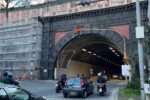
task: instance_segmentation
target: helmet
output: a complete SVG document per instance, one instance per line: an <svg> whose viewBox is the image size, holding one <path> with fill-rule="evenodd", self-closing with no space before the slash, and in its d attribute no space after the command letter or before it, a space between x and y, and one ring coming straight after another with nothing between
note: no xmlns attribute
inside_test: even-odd
<svg viewBox="0 0 150 100"><path fill-rule="evenodd" d="M61 74L62 75L64 75L63 71Z"/></svg>
<svg viewBox="0 0 150 100"><path fill-rule="evenodd" d="M101 71L99 74L98 72L98 76L101 76L102 75Z"/></svg>
<svg viewBox="0 0 150 100"><path fill-rule="evenodd" d="M3 75L4 76L8 76L8 72L4 72Z"/></svg>

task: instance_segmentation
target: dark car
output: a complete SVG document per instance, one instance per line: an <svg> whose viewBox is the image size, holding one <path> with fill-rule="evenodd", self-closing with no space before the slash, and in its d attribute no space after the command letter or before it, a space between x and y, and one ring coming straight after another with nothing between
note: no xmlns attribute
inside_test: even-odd
<svg viewBox="0 0 150 100"><path fill-rule="evenodd" d="M69 95L70 96L76 96L80 95L85 98L87 97L87 94L92 93L93 93L94 89L94 87L92 83L92 80L91 82L88 78L84 77L81 77L83 78L70 78L66 81L65 86L63 90L63 96L66 97Z"/></svg>
<svg viewBox="0 0 150 100"><path fill-rule="evenodd" d="M28 91L21 88L13 85L1 84L0 87L0 100L46 100L46 98L41 96L38 96L34 95Z"/></svg>

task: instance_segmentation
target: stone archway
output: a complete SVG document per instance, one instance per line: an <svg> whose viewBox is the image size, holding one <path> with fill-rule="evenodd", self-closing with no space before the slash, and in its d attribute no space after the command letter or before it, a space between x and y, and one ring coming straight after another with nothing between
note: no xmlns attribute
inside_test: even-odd
<svg viewBox="0 0 150 100"><path fill-rule="evenodd" d="M102 40L103 43L104 41L107 45L107 43L115 48L122 53L123 53L123 42L122 38L118 33L111 31L85 31L81 33L81 37L83 35L98 35L104 38L105 39L109 39L107 40ZM68 45L69 42L75 40L77 38L78 38L77 32L76 31L73 31L69 32L59 41L55 47L55 51L54 49L55 52L53 54L54 59L53 60L55 63L53 67L53 73L56 66L56 64L57 58L60 52L64 49L66 45ZM66 62L69 61L70 58L69 57L66 61ZM79 44L82 45L82 44L83 43ZM69 50L71 50L70 48Z"/></svg>

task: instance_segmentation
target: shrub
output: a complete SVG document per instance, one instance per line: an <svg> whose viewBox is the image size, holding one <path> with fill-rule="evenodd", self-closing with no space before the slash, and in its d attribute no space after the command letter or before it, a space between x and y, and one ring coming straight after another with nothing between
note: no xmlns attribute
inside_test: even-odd
<svg viewBox="0 0 150 100"><path fill-rule="evenodd" d="M136 80L132 82L128 82L127 86L126 84L126 89L129 89L140 90L141 86L140 85L140 81L141 80L137 79Z"/></svg>
<svg viewBox="0 0 150 100"><path fill-rule="evenodd" d="M136 81L130 82L129 82L123 90L123 95L131 96L134 95L138 96L141 95L140 88L141 88L140 84L140 80L138 79L134 80Z"/></svg>

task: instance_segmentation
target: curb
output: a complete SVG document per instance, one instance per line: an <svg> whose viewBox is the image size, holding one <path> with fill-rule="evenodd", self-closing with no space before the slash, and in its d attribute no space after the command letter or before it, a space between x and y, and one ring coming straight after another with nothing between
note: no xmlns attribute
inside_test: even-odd
<svg viewBox="0 0 150 100"><path fill-rule="evenodd" d="M118 100L118 96L119 88L118 86L114 93L113 98L113 100Z"/></svg>

